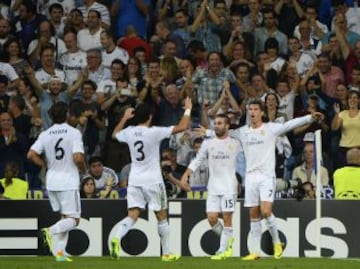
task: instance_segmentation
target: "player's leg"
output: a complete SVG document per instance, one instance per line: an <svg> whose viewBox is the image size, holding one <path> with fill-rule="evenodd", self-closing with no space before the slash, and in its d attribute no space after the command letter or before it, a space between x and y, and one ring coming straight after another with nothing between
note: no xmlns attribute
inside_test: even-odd
<svg viewBox="0 0 360 269"><path fill-rule="evenodd" d="M265 223L272 238L274 246L274 257L278 260L282 255L283 251L281 242L279 237L279 233L277 227L276 218L272 212L274 198L275 190L275 178L271 179L267 178L262 181L260 190L261 212L262 217L265 219Z"/></svg>
<svg viewBox="0 0 360 269"><path fill-rule="evenodd" d="M234 195L225 195L221 197L221 210L224 224L224 228L221 235L220 244L220 248L225 250L226 257L228 257L232 256L232 246L234 239L233 235L232 216L235 209L237 194L232 194Z"/></svg>
<svg viewBox="0 0 360 269"><path fill-rule="evenodd" d="M221 234L223 230L223 226L218 217L220 211L221 213L221 201L219 196L213 195L208 195L207 199L206 200L206 206L207 218L212 230L216 235L221 236Z"/></svg>
<svg viewBox="0 0 360 269"><path fill-rule="evenodd" d="M120 244L121 240L128 232L131 228L136 222L141 213L141 211L145 209L146 203L141 187L132 186L128 186L127 193L128 216L120 221L119 226L115 231L115 236L111 239L110 248L110 256L115 259L120 258Z"/></svg>
<svg viewBox="0 0 360 269"><path fill-rule="evenodd" d="M250 226L249 241L248 250L249 248L249 254L242 259L245 260L257 260L260 256L260 251L259 247L261 238L262 230L261 224L260 205L260 196L258 188L258 183L256 175L251 176L247 175L245 190L245 201L244 206L250 208L249 211Z"/></svg>
<svg viewBox="0 0 360 269"><path fill-rule="evenodd" d="M57 243L53 252L56 253L56 261L72 261L66 255L65 249L67 244L68 237L68 233L78 225L80 220L81 210L80 196L78 190L70 190L66 191L53 192L49 196L52 206L58 206L61 208L59 210L62 215L61 219L53 225L48 228L48 230L50 237L57 236Z"/></svg>
<svg viewBox="0 0 360 269"><path fill-rule="evenodd" d="M171 253L170 248L170 231L167 214L167 207L168 209L167 200L165 186L162 182L148 187L144 190L145 196L148 202L148 209L154 211L158 222L158 232L160 239L162 250L162 261L177 261L180 257L179 255Z"/></svg>

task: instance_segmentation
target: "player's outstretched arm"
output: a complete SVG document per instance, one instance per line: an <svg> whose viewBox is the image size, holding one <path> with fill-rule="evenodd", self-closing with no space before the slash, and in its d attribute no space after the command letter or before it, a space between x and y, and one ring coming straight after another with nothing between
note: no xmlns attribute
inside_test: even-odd
<svg viewBox="0 0 360 269"><path fill-rule="evenodd" d="M185 100L185 105L184 103L185 109L185 110L184 114L179 123L175 126L174 127L172 131L172 134L175 134L184 131L189 128L190 124L190 118L192 106L191 98L189 97L188 96Z"/></svg>
<svg viewBox="0 0 360 269"><path fill-rule="evenodd" d="M274 131L278 135L280 135L286 133L298 127L300 127L306 124L312 123L312 122L316 121L320 121L324 119L324 115L322 113L318 112L314 112L310 115L308 115L290 120L279 126L281 127Z"/></svg>
<svg viewBox="0 0 360 269"><path fill-rule="evenodd" d="M126 121L134 117L134 108L130 108L132 107L126 109L124 114L120 121L119 122L114 129L112 134L112 138L115 139L116 139L116 134L122 130L125 125Z"/></svg>

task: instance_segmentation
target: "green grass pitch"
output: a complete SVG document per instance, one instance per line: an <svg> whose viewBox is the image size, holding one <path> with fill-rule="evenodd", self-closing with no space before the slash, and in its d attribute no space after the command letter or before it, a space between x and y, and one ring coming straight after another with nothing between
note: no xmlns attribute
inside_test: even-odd
<svg viewBox="0 0 360 269"><path fill-rule="evenodd" d="M255 261L243 261L239 258L232 258L222 261L213 261L205 257L198 258L192 257L183 257L176 262L161 262L159 258L145 258L141 257L123 258L119 260L113 260L108 257L73 257L73 262L69 263L61 263L55 262L53 257L38 257L2 256L0 259L0 269L58 269L62 268L77 269L166 269L170 269L174 268L183 269L230 269L234 268L239 269L325 269L356 269L360 268L360 259L336 259L314 258L283 258L279 260L275 260L271 258L265 258Z"/></svg>

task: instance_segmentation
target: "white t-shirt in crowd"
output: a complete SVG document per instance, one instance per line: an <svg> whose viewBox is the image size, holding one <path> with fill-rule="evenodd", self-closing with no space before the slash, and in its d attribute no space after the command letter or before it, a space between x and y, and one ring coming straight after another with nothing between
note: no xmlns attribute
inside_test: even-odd
<svg viewBox="0 0 360 269"><path fill-rule="evenodd" d="M48 73L42 68L41 68L35 72L35 76L38 81L42 84L48 83L50 79L53 75ZM55 71L55 75L61 78L61 82L65 82L65 72L61 70L56 68Z"/></svg>
<svg viewBox="0 0 360 269"><path fill-rule="evenodd" d="M78 51L74 53L66 52L61 56L59 61L62 66L63 66L63 70L65 73L66 78L66 82L68 85L72 85L79 77L80 74L83 69L87 66L86 53L80 50L78 50Z"/></svg>
<svg viewBox="0 0 360 269"><path fill-rule="evenodd" d="M127 64L129 59L129 55L127 51L121 48L117 47L115 47L115 48L111 53L107 53L104 49L102 52L102 64L106 67L110 68L111 64L114 59L119 59L125 64Z"/></svg>
<svg viewBox="0 0 360 269"><path fill-rule="evenodd" d="M18 75L13 67L9 64L4 62L0 62L0 75L2 75L6 76L9 80L9 81L13 81L19 78Z"/></svg>
<svg viewBox="0 0 360 269"><path fill-rule="evenodd" d="M99 31L95 32L97 33L91 34L88 28L83 29L79 31L77 35L78 45L80 49L86 52L87 51L90 49L101 49L102 47L100 40L100 35L103 30L100 26Z"/></svg>

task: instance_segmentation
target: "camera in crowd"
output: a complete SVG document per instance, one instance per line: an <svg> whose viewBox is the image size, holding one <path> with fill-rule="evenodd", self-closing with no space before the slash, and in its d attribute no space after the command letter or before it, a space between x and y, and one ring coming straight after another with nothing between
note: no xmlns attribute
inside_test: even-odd
<svg viewBox="0 0 360 269"><path fill-rule="evenodd" d="M304 185L301 180L300 178L290 179L292 180L286 180L281 178L277 178L276 181L276 192L286 191L288 195L287 199L288 198L293 198L297 200L298 201L302 201L305 197L307 195L307 191L305 190Z"/></svg>

